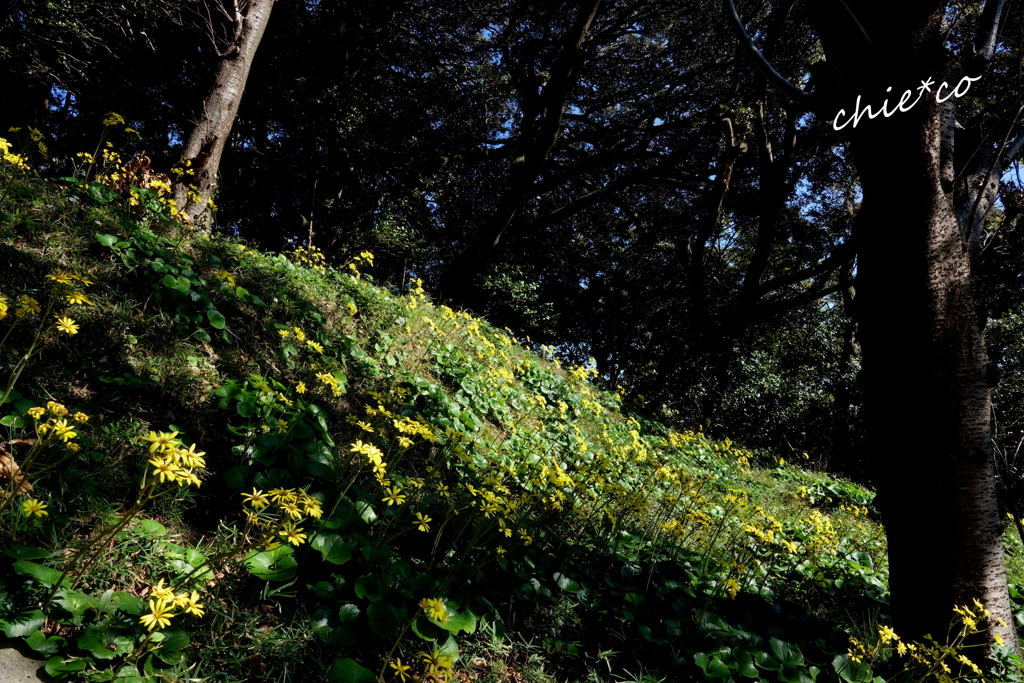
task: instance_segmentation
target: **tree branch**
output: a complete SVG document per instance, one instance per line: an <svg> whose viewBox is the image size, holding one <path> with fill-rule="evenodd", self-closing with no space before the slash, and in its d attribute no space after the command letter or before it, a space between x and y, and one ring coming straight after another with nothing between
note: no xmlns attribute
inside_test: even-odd
<svg viewBox="0 0 1024 683"><path fill-rule="evenodd" d="M776 277L764 283L759 290L761 296L794 284L841 266L845 262L850 260L854 256L855 251L851 243L846 242L835 249L830 255L820 262L796 272Z"/></svg>
<svg viewBox="0 0 1024 683"><path fill-rule="evenodd" d="M753 43L740 18L733 0L723 0L726 14L730 20L742 46L753 61L757 68L773 86L792 101L804 107L809 109L810 95L790 82L775 70Z"/></svg>
<svg viewBox="0 0 1024 683"><path fill-rule="evenodd" d="M1000 19L1004 0L987 0L980 19L973 46L974 53L973 62L986 62L990 61L994 53Z"/></svg>

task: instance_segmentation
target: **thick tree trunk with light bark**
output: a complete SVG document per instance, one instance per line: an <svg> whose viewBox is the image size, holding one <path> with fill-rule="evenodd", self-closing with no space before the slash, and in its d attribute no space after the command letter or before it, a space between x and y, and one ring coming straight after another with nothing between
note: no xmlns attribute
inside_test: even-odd
<svg viewBox="0 0 1024 683"><path fill-rule="evenodd" d="M850 21L836 13L820 12L817 22L832 74L833 117L840 106L851 112L859 95L876 111L888 96L890 111L906 89L917 95L924 80L935 82L912 109L870 119L866 115L849 134L863 189L863 203L853 226L858 252L857 291L867 433L888 541L894 626L904 639L919 639L930 633L941 640L951 623L954 605L969 605L977 598L993 613L988 632L1017 647L1007 587L992 454L989 363L970 287L969 236L961 229L943 156L951 147L952 128L935 98L936 88L951 71L940 33L943 2L899 3L862 0L848 5L865 30L863 36L850 31Z"/></svg>
<svg viewBox="0 0 1024 683"><path fill-rule="evenodd" d="M194 174L186 176L174 186L176 205L196 227L208 227L212 222L212 196L215 191L220 160L238 110L255 54L268 23L274 0L225 0L224 12L232 22L232 34L226 48L218 47L220 57L214 83L183 149L181 162L189 162Z"/></svg>

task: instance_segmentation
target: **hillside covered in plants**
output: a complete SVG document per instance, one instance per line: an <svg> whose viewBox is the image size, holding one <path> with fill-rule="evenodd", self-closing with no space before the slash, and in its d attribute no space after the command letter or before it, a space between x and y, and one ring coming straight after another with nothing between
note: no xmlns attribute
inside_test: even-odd
<svg viewBox="0 0 1024 683"><path fill-rule="evenodd" d="M327 267L315 246L268 253L182 223L159 181L144 190L123 177L41 179L8 147L0 167L0 532L0 629L44 657L48 675L76 680L329 681L780 681L786 683L977 678L976 664L963 654L985 618L981 606L964 606L947 639L905 644L889 629L886 547L871 491L813 470L809 459L788 462L671 426L671 415L638 409L605 385L593 365L565 366L550 349L433 302L415 278L401 290L374 285L372 253L354 253L345 268ZM1021 580L1020 541L1008 533L1012 579Z"/></svg>

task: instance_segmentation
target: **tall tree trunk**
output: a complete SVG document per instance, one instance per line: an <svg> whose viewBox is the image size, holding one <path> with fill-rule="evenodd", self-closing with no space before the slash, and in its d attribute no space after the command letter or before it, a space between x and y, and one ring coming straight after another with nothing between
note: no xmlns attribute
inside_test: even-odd
<svg viewBox="0 0 1024 683"><path fill-rule="evenodd" d="M255 54L268 23L274 0L225 0L224 12L232 22L232 35L226 49L219 49L219 62L213 87L203 103L202 111L195 123L182 152L181 162L190 162L193 175L184 176L174 187L176 205L193 224L200 227L209 227L212 222L211 206L221 157L236 116Z"/></svg>
<svg viewBox="0 0 1024 683"><path fill-rule="evenodd" d="M859 252L857 283L859 331L863 349L865 418L888 541L894 626L904 638L941 637L950 626L954 607L980 600L993 615L988 629L1016 648L1016 638L1007 588L991 444L988 357L971 294L967 241L954 212L952 187L943 182L943 139L952 133L935 98L936 87L950 71L941 36L942 2L900 3L864 0L848 4L869 37L870 45L850 33L847 18L822 11L817 20L840 104L850 111L859 95L875 109L888 97L890 110L906 89L917 95L923 81L934 80L912 109L872 120L865 115L850 132L854 159L862 181L864 199L853 229Z"/></svg>

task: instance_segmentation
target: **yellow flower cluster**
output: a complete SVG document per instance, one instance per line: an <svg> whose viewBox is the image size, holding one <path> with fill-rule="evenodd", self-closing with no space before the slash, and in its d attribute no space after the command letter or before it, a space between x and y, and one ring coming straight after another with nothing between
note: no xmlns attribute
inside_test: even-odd
<svg viewBox="0 0 1024 683"><path fill-rule="evenodd" d="M365 265L372 267L374 258L373 254L368 251L363 251L349 263L347 267L352 274L357 279L361 277L360 268Z"/></svg>
<svg viewBox="0 0 1024 683"><path fill-rule="evenodd" d="M205 468L204 452L196 451L195 443L187 448L176 438L179 432L156 432L150 431L148 435L139 439L150 443L149 452L152 457L148 462L153 468L150 476L155 477L160 484L166 481L175 482L182 486L192 484L198 487L201 482L195 471Z"/></svg>
<svg viewBox="0 0 1024 683"><path fill-rule="evenodd" d="M0 138L0 155L4 162L8 163L18 169L27 171L31 169L24 156L10 153L11 145L5 138Z"/></svg>
<svg viewBox="0 0 1024 683"><path fill-rule="evenodd" d="M975 598L972 606L955 606L954 610L957 616L950 630L949 640L945 643L939 643L930 635L925 635L925 642L907 642L901 639L891 627L881 625L878 629L878 641L873 645L869 645L851 636L847 656L852 662L872 664L894 653L905 658L904 670L909 680L934 680L940 683L952 683L964 680L976 680L983 677L983 670L963 651L980 646L978 636L985 634L987 627L985 622L991 618L991 613ZM997 646L1005 645L1002 636L996 633L993 640ZM997 624L1006 629L1006 623L999 619Z"/></svg>
<svg viewBox="0 0 1024 683"><path fill-rule="evenodd" d="M170 625L171 619L182 614L190 614L197 617L204 616L204 605L199 602L199 595L197 591L176 593L171 586L165 586L162 578L158 583L151 586L147 603L150 611L140 618L140 623L150 631L160 630Z"/></svg>
<svg viewBox="0 0 1024 683"><path fill-rule="evenodd" d="M300 489L275 488L265 492L254 487L252 493L241 494L248 508L245 512L249 526L259 530L260 544L270 550L282 545L279 539L296 546L300 545L308 539L298 525L307 518L319 519L322 515L322 508L319 500Z"/></svg>
<svg viewBox="0 0 1024 683"><path fill-rule="evenodd" d="M77 411L68 421L69 411L65 406L49 400L45 408L36 406L27 410L27 414L36 422L35 427L36 433L45 446L54 438L61 442L68 451L75 452L80 451L80 445L74 441L78 436L77 427L87 422L90 418L85 414Z"/></svg>
<svg viewBox="0 0 1024 683"><path fill-rule="evenodd" d="M290 252L286 253L287 258L297 264L313 270L324 271L326 266L326 258L322 250L313 245L300 245Z"/></svg>

